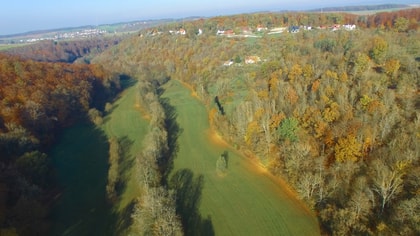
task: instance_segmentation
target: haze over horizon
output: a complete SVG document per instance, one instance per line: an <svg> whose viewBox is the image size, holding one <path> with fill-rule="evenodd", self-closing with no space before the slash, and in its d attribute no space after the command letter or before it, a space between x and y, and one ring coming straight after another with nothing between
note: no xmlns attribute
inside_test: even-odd
<svg viewBox="0 0 420 236"><path fill-rule="evenodd" d="M27 0L11 1L2 3L0 10L0 35L10 35L32 31L89 25L96 25L141 20L148 20L168 18L181 18L193 16L201 16L205 17L255 12L260 11L303 10L309 10L318 8L329 7L364 5L395 4L419 4L419 1L409 0L344 0L339 2L331 0L316 1L304 0L288 0L280 2L275 0L265 0L261 1L249 0L243 0L239 2L219 0L203 1L181 0L174 2L167 0L144 1L140 0L127 0L123 1L113 0L104 1L96 0L80 0L64 1L42 0L37 1Z"/></svg>

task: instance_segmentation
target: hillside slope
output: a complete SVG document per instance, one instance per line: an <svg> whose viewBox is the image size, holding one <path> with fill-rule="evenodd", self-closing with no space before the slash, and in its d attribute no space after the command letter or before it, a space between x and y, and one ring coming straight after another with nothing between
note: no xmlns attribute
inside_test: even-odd
<svg viewBox="0 0 420 236"><path fill-rule="evenodd" d="M257 167L250 160L245 158L229 147L215 142L212 136L205 107L191 95L189 90L176 81L170 81L164 87L165 91L163 96L176 111L178 124L181 130L178 140L179 150L175 159L174 166L169 179L178 196L182 196L179 211L188 228L184 229L187 235L206 235L210 233L206 227L212 226L215 235L320 235L319 228L314 215L284 189L266 173ZM226 150L227 154L227 171L222 174L218 173L216 165L218 159ZM201 216L201 222L197 222L196 215ZM192 209L187 206L196 205L197 209Z"/></svg>

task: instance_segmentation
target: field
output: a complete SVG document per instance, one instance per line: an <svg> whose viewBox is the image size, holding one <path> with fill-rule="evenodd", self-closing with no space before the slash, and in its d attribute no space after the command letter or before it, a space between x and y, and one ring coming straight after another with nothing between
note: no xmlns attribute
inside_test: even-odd
<svg viewBox="0 0 420 236"><path fill-rule="evenodd" d="M407 8L390 8L388 9L373 10L359 11L350 11L347 13L358 15L372 15L377 14L383 12L390 12L404 10L409 9Z"/></svg>
<svg viewBox="0 0 420 236"><path fill-rule="evenodd" d="M263 169L238 154L220 139L209 127L207 112L202 104L190 95L190 91L176 81L170 81L164 88L163 98L175 113L179 132L177 138L178 152L168 181L178 194L178 210L188 228L185 230L187 235L320 235L318 224L313 214L303 206L287 188ZM134 198L140 194L132 168L135 156L141 149L143 137L146 133L148 126L135 104L136 86L132 86L126 90L113 105L112 113L105 117L103 126L99 129L89 125L77 125L66 130L61 137L59 143L51 153L55 166L60 174L59 180L64 190L54 211L54 222L53 233L63 235L86 235L94 233L105 235L116 230L120 233L128 224L127 220L130 204ZM114 137L119 139L125 154L120 164L123 187L120 191L120 199L112 210L106 202L105 189L108 166L107 162L108 148L107 139ZM216 161L223 152L227 152L227 172L221 173L216 170Z"/></svg>
<svg viewBox="0 0 420 236"><path fill-rule="evenodd" d="M69 128L61 135L60 140L50 154L59 175L58 180L63 189L58 202L53 211L53 228L52 235L110 235L126 226L129 216L125 215L129 210L130 203L139 193L139 189L136 184L135 179L131 174L135 155L142 147L142 140L148 126L146 121L142 118L141 114L135 106L135 98L136 86L132 86L122 93L122 97L114 103L112 113L105 118L102 129L82 124ZM123 184L120 188L120 200L112 210L106 199L105 186L107 181L108 167L108 140L111 136L119 139L125 153L124 158L120 164Z"/></svg>
<svg viewBox="0 0 420 236"><path fill-rule="evenodd" d="M221 140L209 127L208 116L204 106L197 100L191 97L190 91L176 81L171 81L164 86L165 91L163 95L176 112L177 122L180 130L178 140L179 149L169 181L181 197L178 201L179 211L183 217L184 224L189 226L186 230L187 235L320 235L319 228L315 216L301 204L287 188L261 168L237 153ZM216 169L216 161L223 152L228 152L227 163L227 171L221 174Z"/></svg>
<svg viewBox="0 0 420 236"><path fill-rule="evenodd" d="M139 195L139 189L135 179L131 174L132 168L134 165L134 160L136 156L141 150L143 146L142 143L144 136L147 132L148 122L143 118L141 113L135 103L136 95L136 86L134 85L128 88L117 101L113 105L112 113L105 117L105 121L102 127L109 138L116 137L120 142L120 147L123 151L122 161L120 164L120 169L122 170L121 177L126 186L122 189L119 203L117 207L117 211L121 211L126 208L135 197Z"/></svg>
<svg viewBox="0 0 420 236"><path fill-rule="evenodd" d="M29 44L0 44L0 52L6 50L17 47L21 47Z"/></svg>
<svg viewBox="0 0 420 236"><path fill-rule="evenodd" d="M107 163L108 149L107 139L103 132L91 125L79 124L65 130L59 138L59 142L53 149L49 155L52 159L53 165L56 169L57 179L62 191L57 197L58 201L53 209L51 218L53 222L51 235L108 235L111 229L110 225L114 220L110 209L106 201L105 185L106 185L108 167Z"/></svg>

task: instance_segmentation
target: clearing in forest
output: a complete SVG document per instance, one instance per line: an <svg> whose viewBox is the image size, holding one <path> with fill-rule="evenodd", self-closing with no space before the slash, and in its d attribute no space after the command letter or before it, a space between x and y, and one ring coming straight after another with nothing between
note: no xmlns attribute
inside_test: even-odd
<svg viewBox="0 0 420 236"><path fill-rule="evenodd" d="M143 146L142 142L148 128L148 121L143 118L141 113L135 105L137 86L131 86L124 91L121 96L113 105L112 112L104 118L103 126L99 127L85 124L77 124L65 130L50 154L53 160L53 164L57 171L59 184L64 189L57 198L59 199L53 210L52 216L53 222L52 235L118 235L125 232L130 224L132 201L141 194L134 172L135 155L140 152ZM122 150L119 165L119 183L117 189L118 199L114 207L107 201L105 187L107 183L109 145L107 141L112 138L119 140L119 145Z"/></svg>
<svg viewBox="0 0 420 236"><path fill-rule="evenodd" d="M178 147L174 163L174 167L169 177L168 181L177 193L177 206L184 225L186 235L319 235L320 233L316 217L304 207L302 203L289 194L272 176L258 168L249 160L243 157L222 142L214 142L208 120L208 115L204 106L196 99L191 96L191 92L178 81L169 81L164 87L163 98L173 109L178 127L177 142ZM220 157L224 153L226 168L220 171Z"/></svg>

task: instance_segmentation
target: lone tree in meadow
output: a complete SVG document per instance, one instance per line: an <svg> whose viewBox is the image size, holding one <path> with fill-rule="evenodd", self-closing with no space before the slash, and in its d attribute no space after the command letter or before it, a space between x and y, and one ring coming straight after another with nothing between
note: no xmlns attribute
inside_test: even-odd
<svg viewBox="0 0 420 236"><path fill-rule="evenodd" d="M226 151L224 151L223 154L221 154L217 160L216 165L216 169L219 174L222 174L226 172L227 171L228 163L228 152Z"/></svg>

